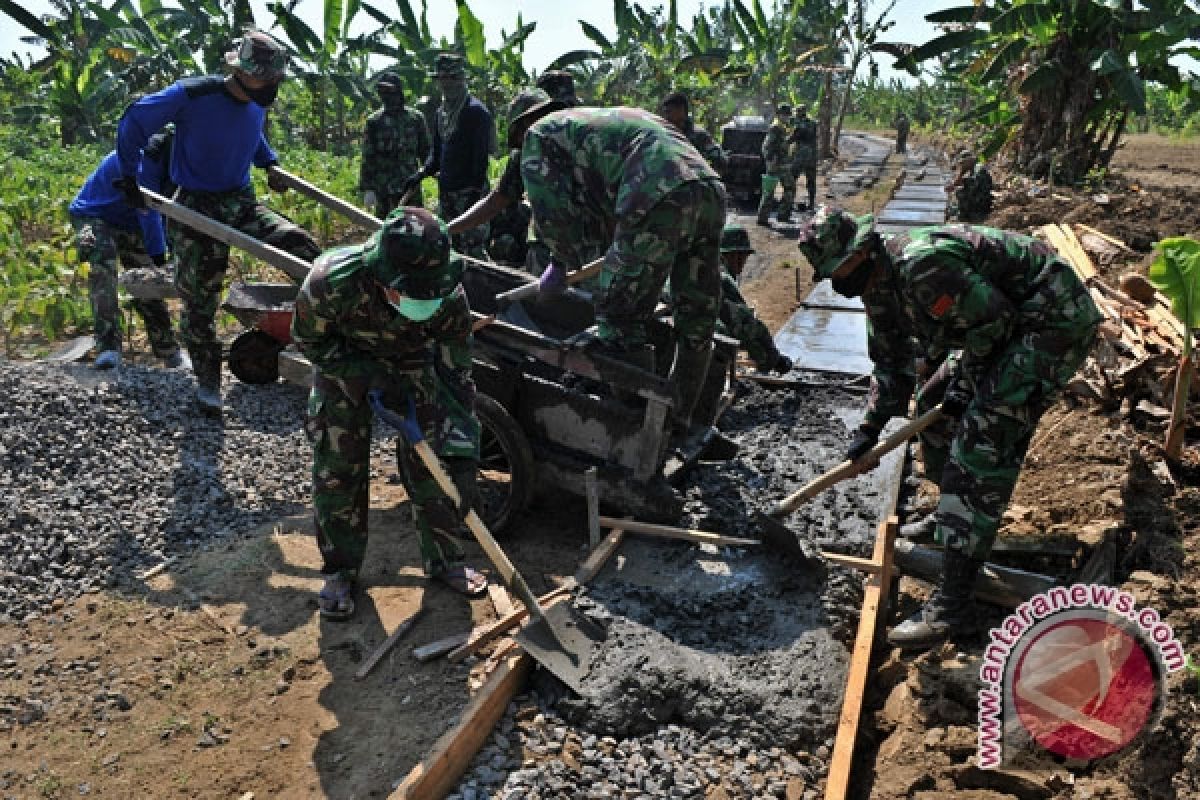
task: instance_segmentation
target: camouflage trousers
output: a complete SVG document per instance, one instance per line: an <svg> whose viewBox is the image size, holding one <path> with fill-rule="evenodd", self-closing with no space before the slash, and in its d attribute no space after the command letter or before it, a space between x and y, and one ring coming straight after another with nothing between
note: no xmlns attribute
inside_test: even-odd
<svg viewBox="0 0 1200 800"><path fill-rule="evenodd" d="M487 189L463 189L440 193L438 215L447 222L454 219L469 209L487 193ZM490 260L487 250L487 244L490 234L490 225L486 223L461 233L452 236L452 247L458 253L486 261Z"/></svg>
<svg viewBox="0 0 1200 800"><path fill-rule="evenodd" d="M815 162L811 164L794 164L792 168L792 173L796 179L796 184L798 187L800 175L805 178L805 186L807 194L807 204L810 211L815 207L815 202L817 187L817 166Z"/></svg>
<svg viewBox="0 0 1200 800"><path fill-rule="evenodd" d="M89 263L89 296L94 322L94 334L99 351L120 349L122 336L121 317L118 293L118 263L128 269L150 268L154 266L144 247L141 231L126 231L111 225L100 219L71 216L71 221L76 233L76 243L80 261ZM160 358L173 354L178 348L167 305L162 299L134 299L131 306L142 317L153 352Z"/></svg>
<svg viewBox="0 0 1200 800"><path fill-rule="evenodd" d="M775 364L779 354L769 329L756 315L753 309L744 302L736 283L730 274L722 274L722 294L717 331L736 339L761 371L769 369Z"/></svg>
<svg viewBox="0 0 1200 800"><path fill-rule="evenodd" d="M306 431L314 449L313 498L318 545L323 558L322 573L356 580L367 549L371 439L373 412L366 400L352 401L337 384L318 373L309 397ZM450 473L461 496L470 505L477 504L475 486L479 455L480 425L467 400L457 397L432 367L419 371L400 373L391 380L388 405L405 415L408 396L412 396L423 433ZM463 516L441 489L403 437L397 437L397 462L401 479L411 501L424 569L429 573L460 563L464 554L457 541Z"/></svg>
<svg viewBox="0 0 1200 800"><path fill-rule="evenodd" d="M789 166L778 166L774 168L768 168L767 173L774 176L778 179L781 190L780 198L777 205L773 193L762 193L758 210L758 220L763 223L767 221L771 212L777 209L777 219L783 220L790 217L793 207L797 180L794 172Z"/></svg>
<svg viewBox="0 0 1200 800"><path fill-rule="evenodd" d="M185 305L180 325L181 337L191 356L197 381L201 386L215 388L220 386L221 346L216 336L214 323L228 264L229 246L181 224L172 222L171 229L177 260L176 287ZM177 199L180 204L287 252L307 262L314 260L322 251L310 234L283 216L257 201L252 186L237 191L216 193L180 190Z"/></svg>
<svg viewBox="0 0 1200 800"><path fill-rule="evenodd" d="M954 427L947 453L943 431L929 433L922 441L928 476L938 481L941 493L936 515L935 539L947 548L959 550L974 559L985 559L989 554L1004 511L1012 495L1027 448L1043 413L1085 360L1091 346L1099 320L1083 318L1076 327L1017 331L1006 348L995 357L984 378L973 387L974 393L963 416ZM927 410L941 400L936 386L918 394L918 406ZM948 381L940 381L943 393Z"/></svg>
<svg viewBox="0 0 1200 800"><path fill-rule="evenodd" d="M647 324L669 278L675 334L678 347L696 352L709 348L718 315L721 291L719 240L725 217L725 192L718 182L689 182L670 192L633 225L618 223L602 269L594 296L599 339L618 350L632 350L648 343Z"/></svg>

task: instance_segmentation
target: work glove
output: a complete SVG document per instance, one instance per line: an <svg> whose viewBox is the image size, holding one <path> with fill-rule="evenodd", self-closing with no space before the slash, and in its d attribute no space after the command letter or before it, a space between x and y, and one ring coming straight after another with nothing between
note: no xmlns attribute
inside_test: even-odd
<svg viewBox="0 0 1200 800"><path fill-rule="evenodd" d="M794 364L791 358L781 353L778 354L775 363L770 370L779 375L784 375L792 371Z"/></svg>
<svg viewBox="0 0 1200 800"><path fill-rule="evenodd" d="M121 192L126 203L130 207L134 209L143 209L147 208L145 199L138 184L135 176L125 176L113 182L113 186Z"/></svg>
<svg viewBox="0 0 1200 800"><path fill-rule="evenodd" d="M846 459L850 461L857 461L869 452L878 442L880 430L865 423L860 425L846 450Z"/></svg>
<svg viewBox="0 0 1200 800"><path fill-rule="evenodd" d="M538 281L539 293L556 295L564 293L568 286L566 269L552 262L543 272Z"/></svg>
<svg viewBox="0 0 1200 800"><path fill-rule="evenodd" d="M377 195L375 191L371 190L366 190L363 195L363 203L366 208L374 209L377 204Z"/></svg>
<svg viewBox="0 0 1200 800"><path fill-rule="evenodd" d="M965 411L969 403L970 398L948 391L941 402L940 408L942 415L947 418L957 420L961 418Z"/></svg>
<svg viewBox="0 0 1200 800"><path fill-rule="evenodd" d="M288 186L284 178L275 172L271 171L270 167L279 167L278 162L268 165L267 170L267 182L268 186L272 191L281 193L287 191Z"/></svg>
<svg viewBox="0 0 1200 800"><path fill-rule="evenodd" d="M380 420L401 432L407 442L414 444L423 440L424 436L417 419L415 405L411 395L407 396L407 416L402 416L385 405L386 392L382 389L376 388L370 390L367 394L369 405Z"/></svg>

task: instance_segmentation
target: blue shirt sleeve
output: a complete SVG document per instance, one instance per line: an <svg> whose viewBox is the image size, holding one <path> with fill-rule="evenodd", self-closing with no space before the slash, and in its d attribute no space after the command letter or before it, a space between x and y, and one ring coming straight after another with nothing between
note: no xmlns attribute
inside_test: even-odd
<svg viewBox="0 0 1200 800"><path fill-rule="evenodd" d="M253 157L253 163L260 168L265 168L279 163L278 157L267 141L265 135L260 135L258 144Z"/></svg>
<svg viewBox="0 0 1200 800"><path fill-rule="evenodd" d="M118 160L122 176L137 175L142 150L151 136L172 120L187 101L186 91L177 83L158 92L144 97L128 107L119 122L117 132L117 148Z"/></svg>
<svg viewBox="0 0 1200 800"><path fill-rule="evenodd" d="M143 241L147 254L153 257L166 253L166 243L163 219L157 211L147 210L138 211L138 222L142 231ZM138 169L138 184L161 195L166 175L167 165L152 158L142 157Z"/></svg>

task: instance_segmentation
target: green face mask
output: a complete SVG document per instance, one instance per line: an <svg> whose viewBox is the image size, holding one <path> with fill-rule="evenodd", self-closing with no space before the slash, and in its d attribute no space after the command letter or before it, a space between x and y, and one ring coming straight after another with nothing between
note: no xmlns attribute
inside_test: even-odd
<svg viewBox="0 0 1200 800"><path fill-rule="evenodd" d="M435 315L444 302L444 298L438 298L426 300L415 299L405 296L401 296L398 301L391 303L400 315L414 322L423 322Z"/></svg>

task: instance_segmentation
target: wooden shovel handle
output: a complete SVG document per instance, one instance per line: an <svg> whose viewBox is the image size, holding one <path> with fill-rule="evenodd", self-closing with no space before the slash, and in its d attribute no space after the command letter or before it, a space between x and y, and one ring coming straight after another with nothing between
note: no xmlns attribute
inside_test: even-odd
<svg viewBox="0 0 1200 800"><path fill-rule="evenodd" d="M531 298L539 292L539 285L537 280L517 288L496 295L496 300L502 308L519 301ZM605 258L601 257L570 273L566 277L567 286L572 286L599 273L604 263Z"/></svg>
<svg viewBox="0 0 1200 800"><path fill-rule="evenodd" d="M856 461L846 460L787 497L770 512L770 516L780 518L790 513L826 489L856 474ZM943 416L939 405L901 428L861 457L860 461L876 461L882 456L903 444Z"/></svg>
<svg viewBox="0 0 1200 800"><path fill-rule="evenodd" d="M278 166L271 166L268 172L285 183L288 187L310 198L347 218L352 222L369 231L374 231L382 227L382 221L371 214L327 192Z"/></svg>
<svg viewBox="0 0 1200 800"><path fill-rule="evenodd" d="M466 515L465 522L505 583L519 598L531 615L540 619L544 616L536 597L529 588L526 582L496 541L476 512L472 509ZM462 501L455 484L426 440L417 441L413 446L425 466L442 490L458 507Z"/></svg>

